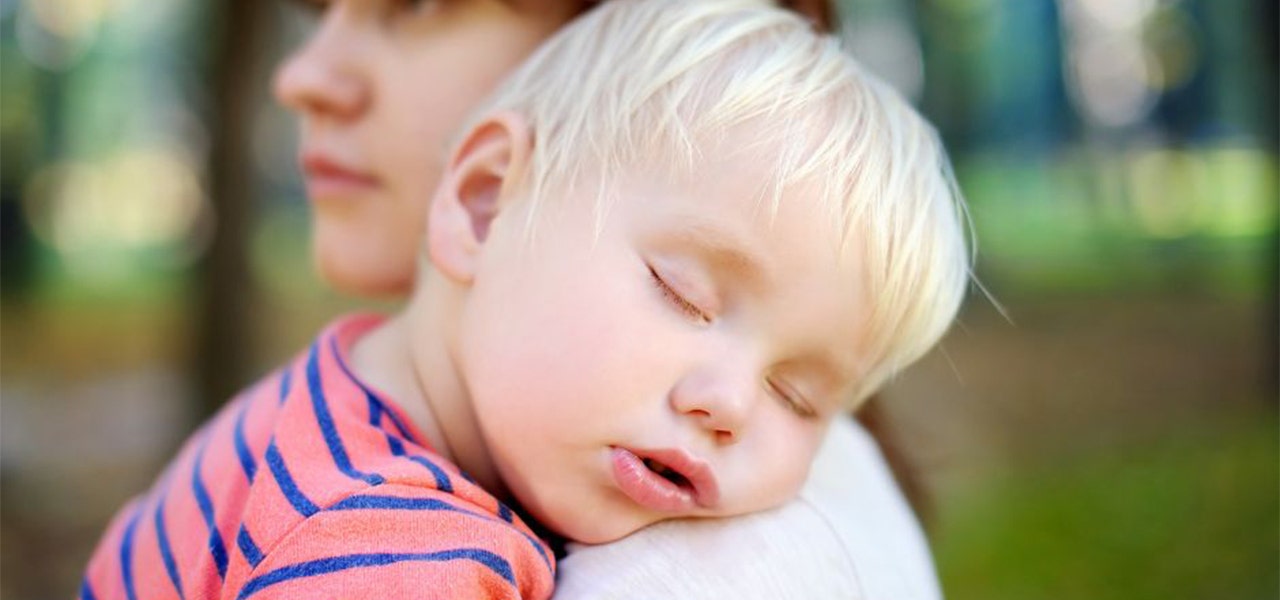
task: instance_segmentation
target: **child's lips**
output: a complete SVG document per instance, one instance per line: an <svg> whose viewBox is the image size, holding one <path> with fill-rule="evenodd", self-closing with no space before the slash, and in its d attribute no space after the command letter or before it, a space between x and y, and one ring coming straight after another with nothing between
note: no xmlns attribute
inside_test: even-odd
<svg viewBox="0 0 1280 600"><path fill-rule="evenodd" d="M623 492L635 502L654 511L677 513L688 512L699 508L712 508L719 503L719 491L716 478L707 464L678 449L632 450L614 446L611 450L612 471L615 481ZM659 462L685 479L684 483L678 484L656 473L645 464L646 459Z"/></svg>
<svg viewBox="0 0 1280 600"><path fill-rule="evenodd" d="M372 174L360 168L346 164L320 152L304 152L300 160L309 195L315 199L363 192L375 188L379 183L378 179Z"/></svg>

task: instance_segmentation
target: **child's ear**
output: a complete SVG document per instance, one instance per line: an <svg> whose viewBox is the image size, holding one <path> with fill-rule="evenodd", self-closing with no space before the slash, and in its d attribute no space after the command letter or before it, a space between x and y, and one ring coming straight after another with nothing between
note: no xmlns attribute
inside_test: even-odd
<svg viewBox="0 0 1280 600"><path fill-rule="evenodd" d="M501 112L487 117L475 124L466 134L446 165L430 208L427 223L427 247L430 258L438 271L459 282L470 282L474 275L480 250L487 239L493 221L506 206L515 187L523 173L532 150L532 133L523 117L515 113Z"/></svg>

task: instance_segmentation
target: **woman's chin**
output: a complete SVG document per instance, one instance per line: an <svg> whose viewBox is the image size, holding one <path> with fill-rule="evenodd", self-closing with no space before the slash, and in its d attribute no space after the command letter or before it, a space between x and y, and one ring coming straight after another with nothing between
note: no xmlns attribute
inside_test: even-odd
<svg viewBox="0 0 1280 600"><path fill-rule="evenodd" d="M321 279L330 287L344 294L368 298L395 298L407 295L412 290L414 274L412 262L406 267L393 260L378 260L376 256L367 257L360 253L333 251L338 244L316 233L313 243L313 261Z"/></svg>

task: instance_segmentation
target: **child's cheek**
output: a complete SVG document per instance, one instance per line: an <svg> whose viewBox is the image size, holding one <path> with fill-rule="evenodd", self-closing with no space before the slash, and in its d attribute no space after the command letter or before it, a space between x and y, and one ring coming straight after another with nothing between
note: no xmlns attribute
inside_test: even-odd
<svg viewBox="0 0 1280 600"><path fill-rule="evenodd" d="M568 419L583 417L583 411L621 409L641 391L646 382L645 374L653 370L648 350L653 344L654 333L638 315L644 308L639 302L637 286L627 285L605 269L593 269L575 274L579 285L568 287L566 293L550 302L540 303L548 308L536 317L540 322L538 336L526 338L530 343L526 350L524 365L516 365L526 390L539 390L544 396L540 408L549 414Z"/></svg>
<svg viewBox="0 0 1280 600"><path fill-rule="evenodd" d="M636 394L639 375L645 373L654 332L644 322L646 282L621 264L608 248L596 246L589 255L575 251L551 252L557 256L540 257L498 286L481 290L483 307L473 315L473 326L481 338L467 353L472 372L470 385L479 409L500 406L548 426L548 419L581 420L585 411L619 408Z"/></svg>

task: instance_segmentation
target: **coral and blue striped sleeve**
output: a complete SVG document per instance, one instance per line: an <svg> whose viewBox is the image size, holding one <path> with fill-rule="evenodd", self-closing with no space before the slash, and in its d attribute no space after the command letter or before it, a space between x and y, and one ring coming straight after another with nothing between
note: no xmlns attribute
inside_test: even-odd
<svg viewBox="0 0 1280 600"><path fill-rule="evenodd" d="M487 598L504 599L549 598L554 580L555 560L549 549L518 516L433 451L398 406L362 382L347 366L346 356L353 342L380 322L377 317L353 317L332 325L295 361L235 399L191 437L151 489L117 513L91 559L78 595L83 600L341 598Z"/></svg>
<svg viewBox="0 0 1280 600"><path fill-rule="evenodd" d="M425 496L418 490L389 484L350 496L304 521L250 571L227 581L238 599L321 597L346 598L525 598L549 596L549 581L520 581L519 573L549 572L547 563L529 540L514 534L510 523L458 504L455 498Z"/></svg>

